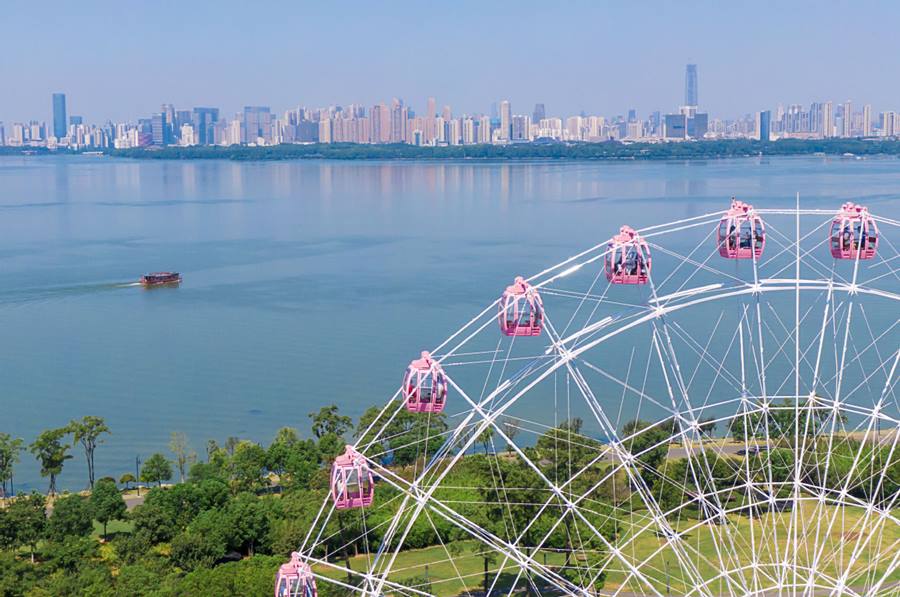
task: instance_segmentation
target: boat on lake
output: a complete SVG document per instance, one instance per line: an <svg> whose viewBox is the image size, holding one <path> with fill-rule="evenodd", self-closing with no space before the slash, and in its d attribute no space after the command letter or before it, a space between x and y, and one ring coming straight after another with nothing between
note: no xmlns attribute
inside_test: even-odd
<svg viewBox="0 0 900 597"><path fill-rule="evenodd" d="M156 272L154 273L149 273L141 276L140 281L141 284L146 287L150 287L168 285L178 285L183 280L179 272Z"/></svg>

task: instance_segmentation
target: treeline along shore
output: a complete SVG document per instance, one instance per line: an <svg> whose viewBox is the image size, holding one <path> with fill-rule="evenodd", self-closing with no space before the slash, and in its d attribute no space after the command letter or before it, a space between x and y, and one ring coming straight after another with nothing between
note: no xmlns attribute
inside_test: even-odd
<svg viewBox="0 0 900 597"><path fill-rule="evenodd" d="M115 157L142 159L226 159L239 161L309 159L362 160L666 160L718 159L761 156L821 155L848 157L900 155L900 139L841 139L783 139L775 141L735 140L707 140L665 143L624 143L616 141L597 143L560 143L556 142L501 145L465 145L432 147L397 144L376 145L345 143L321 144L287 144L268 146L177 146L108 150L102 153ZM77 154L77 151L58 149L54 151L37 147L0 147L0 155L21 155Z"/></svg>

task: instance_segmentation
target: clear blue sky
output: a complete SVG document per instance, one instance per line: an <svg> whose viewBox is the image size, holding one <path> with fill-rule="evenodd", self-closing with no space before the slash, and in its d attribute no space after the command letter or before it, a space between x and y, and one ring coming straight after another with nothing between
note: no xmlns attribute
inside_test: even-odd
<svg viewBox="0 0 900 597"><path fill-rule="evenodd" d="M781 2L640 2L460 1L428 2L343 0L339 2L233 1L13 0L0 6L0 119L7 122L32 118L50 120L52 91L66 92L70 111L91 121L132 119L155 112L164 101L183 109L198 105L219 106L228 116L243 105L264 104L279 112L289 107L374 102L399 97L421 112L430 94L457 112L488 112L492 101L509 97L515 112L530 113L535 102L542 101L554 116L580 112L618 114L633 106L642 114L654 109L671 110L682 102L684 65L690 61L699 64L700 104L715 115L732 116L784 103L831 99L873 104L875 110L900 108L900 2L799 1Z"/></svg>

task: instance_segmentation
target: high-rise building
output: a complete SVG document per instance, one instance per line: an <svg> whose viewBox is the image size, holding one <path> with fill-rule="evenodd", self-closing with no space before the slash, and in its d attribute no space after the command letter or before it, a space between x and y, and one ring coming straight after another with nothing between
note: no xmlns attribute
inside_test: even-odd
<svg viewBox="0 0 900 597"><path fill-rule="evenodd" d="M389 139L391 143L401 143L406 141L406 110L401 99L393 98L390 113L390 137Z"/></svg>
<svg viewBox="0 0 900 597"><path fill-rule="evenodd" d="M158 146L163 146L168 145L169 139L167 122L165 112L153 114L151 118L151 144Z"/></svg>
<svg viewBox="0 0 900 597"><path fill-rule="evenodd" d="M871 109L872 109L871 105L867 104L863 107L862 122L862 137L868 137L872 136Z"/></svg>
<svg viewBox="0 0 900 597"><path fill-rule="evenodd" d="M696 112L687 118L687 136L694 139L699 139L704 137L708 131L708 114Z"/></svg>
<svg viewBox="0 0 900 597"><path fill-rule="evenodd" d="M511 136L511 108L509 100L502 100L500 103L500 139L504 141L510 140Z"/></svg>
<svg viewBox="0 0 900 597"><path fill-rule="evenodd" d="M67 132L66 103L66 97L64 93L52 93L53 115L53 128L54 136L58 139L66 138Z"/></svg>
<svg viewBox="0 0 900 597"><path fill-rule="evenodd" d="M173 104L161 104L161 112L165 114L166 118L166 145L173 144L176 136L177 128L176 130L175 110Z"/></svg>
<svg viewBox="0 0 900 597"><path fill-rule="evenodd" d="M847 138L852 137L852 104L850 100L848 100L843 104L842 121L842 129L841 136Z"/></svg>
<svg viewBox="0 0 900 597"><path fill-rule="evenodd" d="M699 106L698 97L698 81L697 64L689 64L686 66L685 79L685 106Z"/></svg>
<svg viewBox="0 0 900 597"><path fill-rule="evenodd" d="M656 136L660 136L661 122L661 114L659 111L655 111L650 114L649 124L650 126L650 134Z"/></svg>
<svg viewBox="0 0 900 597"><path fill-rule="evenodd" d="M195 142L200 145L211 145L215 143L215 125L219 118L219 113L218 108L204 107L194 107L192 115L192 123L194 128L195 138Z"/></svg>
<svg viewBox="0 0 900 597"><path fill-rule="evenodd" d="M532 117L532 122L537 123L542 119L546 118L546 113L545 104L541 103L536 103L534 109Z"/></svg>
<svg viewBox="0 0 900 597"><path fill-rule="evenodd" d="M483 116L479 119L478 126L478 133L477 135L478 143L483 144L487 144L491 143L491 124L490 120L487 116Z"/></svg>
<svg viewBox="0 0 900 597"><path fill-rule="evenodd" d="M687 132L687 116L682 113L677 114L667 114L664 121L665 129L665 138L672 139L685 139Z"/></svg>
<svg viewBox="0 0 900 597"><path fill-rule="evenodd" d="M632 108L628 110L627 122L631 123L636 122L637 119L636 114L636 109Z"/></svg>
<svg viewBox="0 0 900 597"><path fill-rule="evenodd" d="M892 111L887 111L882 113L881 118L881 135L887 137L893 137L897 135L897 114Z"/></svg>
<svg viewBox="0 0 900 597"><path fill-rule="evenodd" d="M832 101L826 101L822 110L822 129L823 137L830 138L834 136L835 132L835 126L834 107Z"/></svg>
<svg viewBox="0 0 900 597"><path fill-rule="evenodd" d="M756 122L756 128L757 138L761 141L770 141L771 119L771 112L767 110L765 111L761 111L757 113Z"/></svg>
<svg viewBox="0 0 900 597"><path fill-rule="evenodd" d="M242 142L256 144L261 137L266 144L271 140L271 112L269 107L265 106L245 106L243 113L243 137Z"/></svg>
<svg viewBox="0 0 900 597"><path fill-rule="evenodd" d="M528 116L522 115L514 115L511 120L511 140L519 142L529 141L529 131L531 122Z"/></svg>

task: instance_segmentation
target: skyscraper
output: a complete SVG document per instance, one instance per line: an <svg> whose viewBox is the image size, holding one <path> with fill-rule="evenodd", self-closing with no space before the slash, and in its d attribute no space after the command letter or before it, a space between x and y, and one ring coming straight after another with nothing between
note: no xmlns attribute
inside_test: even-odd
<svg viewBox="0 0 900 597"><path fill-rule="evenodd" d="M271 112L269 107L265 106L245 106L243 114L244 116L244 142L256 144L261 137L266 143L271 140Z"/></svg>
<svg viewBox="0 0 900 597"><path fill-rule="evenodd" d="M53 126L54 136L58 139L66 138L67 132L66 103L66 97L64 93L52 93L53 113Z"/></svg>
<svg viewBox="0 0 900 597"><path fill-rule="evenodd" d="M532 120L533 123L540 123L538 122L546 117L546 111L544 103L536 103L534 108Z"/></svg>
<svg viewBox="0 0 900 597"><path fill-rule="evenodd" d="M822 127L823 137L829 138L834 136L834 126L835 122L834 117L834 107L832 101L826 101L823 107L822 114Z"/></svg>
<svg viewBox="0 0 900 597"><path fill-rule="evenodd" d="M153 114L151 118L151 134L152 144L156 146L164 146L168 144L168 126L165 112Z"/></svg>
<svg viewBox="0 0 900 597"><path fill-rule="evenodd" d="M862 137L869 137L872 135L871 112L871 105L866 104L863 109L862 132Z"/></svg>
<svg viewBox="0 0 900 597"><path fill-rule="evenodd" d="M192 119L195 132L195 140L200 145L210 145L214 144L215 138L214 136L215 124L218 120L218 109L207 107L195 107L193 110Z"/></svg>
<svg viewBox="0 0 900 597"><path fill-rule="evenodd" d="M760 141L770 141L771 116L771 112L767 110L765 111L760 111L757 115L757 136Z"/></svg>
<svg viewBox="0 0 900 597"><path fill-rule="evenodd" d="M882 113L881 118L881 135L887 137L892 137L896 135L897 115L894 111L887 111Z"/></svg>
<svg viewBox="0 0 900 597"><path fill-rule="evenodd" d="M504 100L500 102L500 139L506 141L510 140L511 136L511 108L509 100Z"/></svg>
<svg viewBox="0 0 900 597"><path fill-rule="evenodd" d="M850 100L848 100L843 104L842 121L842 132L841 136L847 138L852 136L852 105Z"/></svg>
<svg viewBox="0 0 900 597"><path fill-rule="evenodd" d="M404 108L403 100L395 98L392 101L390 116L390 143L404 143L406 136L406 112Z"/></svg>
<svg viewBox="0 0 900 597"><path fill-rule="evenodd" d="M699 106L698 97L698 83L697 64L689 64L686 66L685 81L685 106Z"/></svg>

